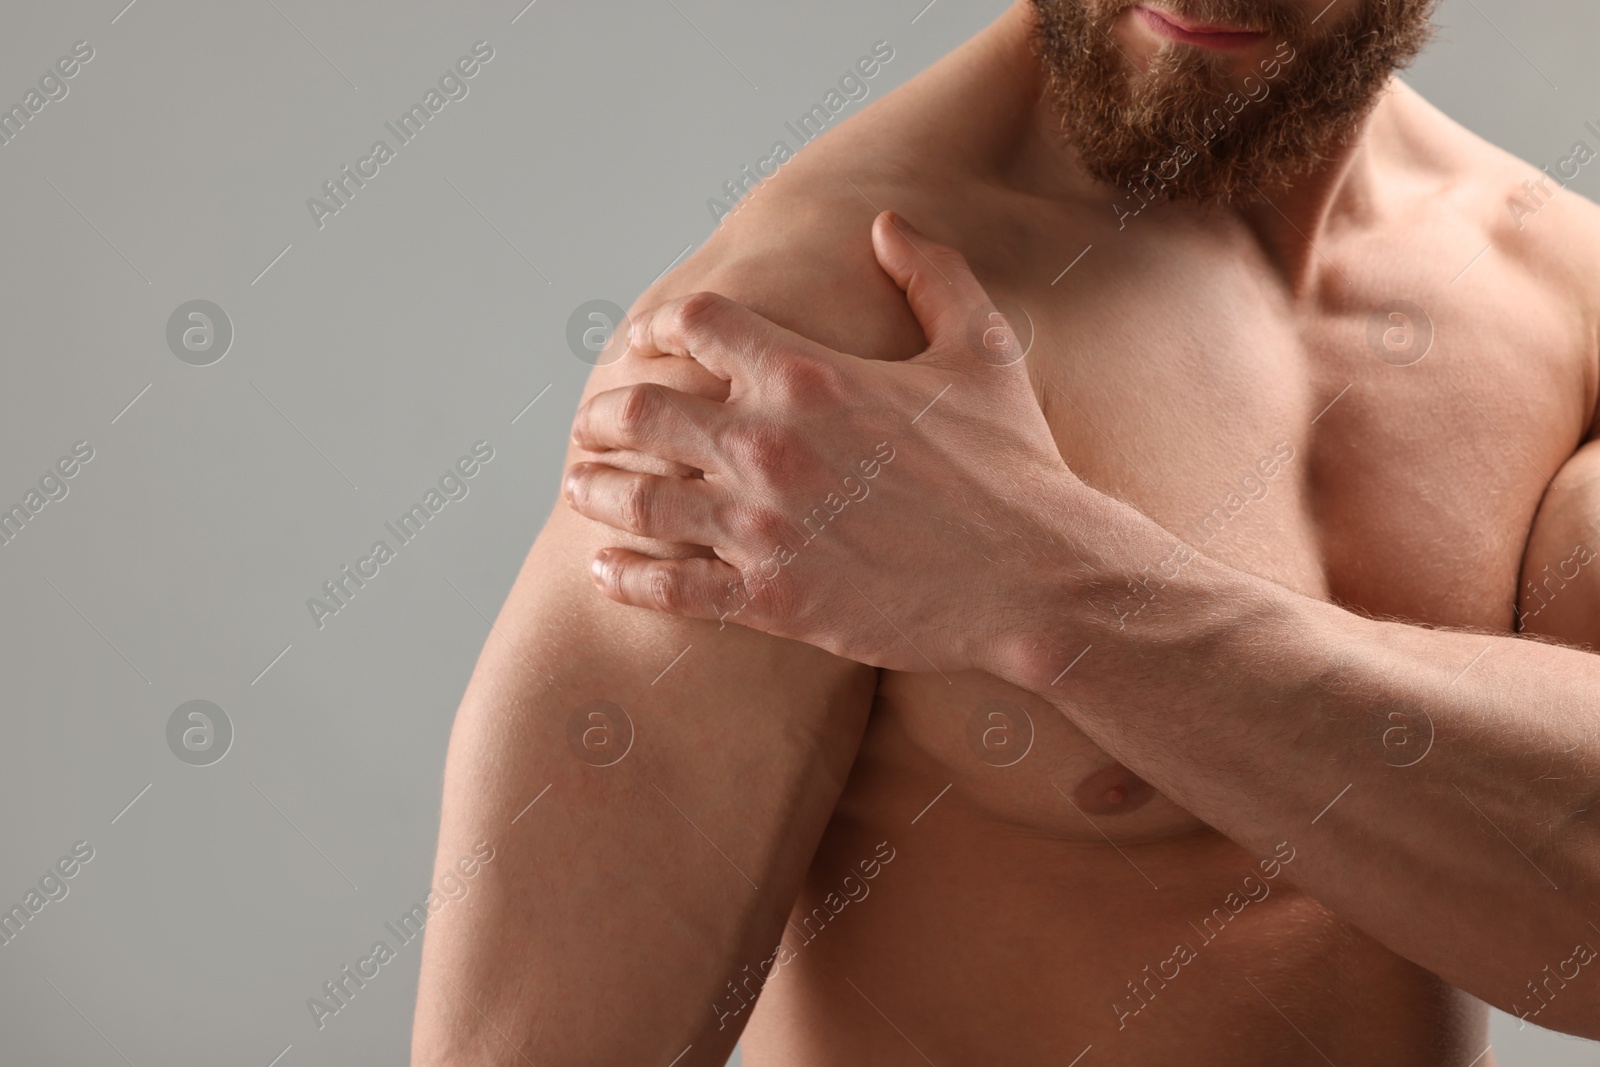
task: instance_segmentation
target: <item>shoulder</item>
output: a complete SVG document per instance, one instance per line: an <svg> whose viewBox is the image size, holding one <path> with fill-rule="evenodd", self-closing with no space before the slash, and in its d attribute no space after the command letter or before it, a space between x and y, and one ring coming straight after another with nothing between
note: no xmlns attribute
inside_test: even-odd
<svg viewBox="0 0 1600 1067"><path fill-rule="evenodd" d="M927 201L926 184L937 177L918 167L912 154L900 142L895 93L816 139L742 197L689 259L640 295L634 307L640 311L697 291L712 291L739 302L780 325L834 349L865 358L904 359L923 348L923 336L899 289L878 264L871 245L871 224L880 210L892 208L913 217Z"/></svg>
<svg viewBox="0 0 1600 1067"><path fill-rule="evenodd" d="M1473 243L1509 267L1510 288L1503 291L1524 315L1545 314L1581 339L1587 388L1591 398L1600 393L1600 207L1571 187L1589 173L1600 173L1600 123L1575 123L1565 142L1553 143L1547 158L1525 161L1450 119L1404 85L1398 87L1394 142L1403 146L1405 171L1415 179L1414 203L1437 205L1455 229L1476 235Z"/></svg>
<svg viewBox="0 0 1600 1067"><path fill-rule="evenodd" d="M987 157L1000 153L1026 112L1020 105L1030 85L1015 69L1018 14L1008 11L996 24L883 96L869 102L802 144L792 122L785 128L783 162L735 204L691 258L638 297L639 311L698 290L717 291L781 325L837 350L865 358L904 359L922 350L925 340L898 287L879 267L870 244L871 223L880 210L895 209L938 240L957 236L942 224L959 212ZM893 49L873 52L881 61Z"/></svg>
<svg viewBox="0 0 1600 1067"><path fill-rule="evenodd" d="M712 291L739 302L784 327L835 349L866 358L906 359L921 349L921 335L898 287L877 265L869 232L879 204L894 200L892 179L862 170L851 176L816 159L800 158L750 192L685 263L642 293L635 306L641 310L696 291Z"/></svg>
<svg viewBox="0 0 1600 1067"><path fill-rule="evenodd" d="M1391 120L1394 144L1403 146L1405 170L1417 180L1419 195L1434 199L1483 234L1484 242L1503 255L1517 259L1559 293L1571 293L1593 314L1600 302L1600 207L1570 187L1591 169L1600 174L1600 123L1575 123L1565 143L1553 143L1547 158L1525 161L1480 136L1444 114L1402 83L1396 82Z"/></svg>
<svg viewBox="0 0 1600 1067"><path fill-rule="evenodd" d="M714 294L739 303L780 326L833 349L862 358L904 360L924 350L925 338L900 289L878 264L871 242L871 225L880 207L904 210L921 182L906 179L905 153L866 132L883 126L898 129L901 123L881 120L870 108L824 133L750 192L686 260L649 286L628 309L630 319L694 294ZM727 398L727 385L692 359L670 356L642 358L627 354L627 330L617 329L584 388L583 402L602 391L656 385L717 399ZM609 461L632 469L685 473L648 455L612 455ZM684 310L696 315L716 312L717 301L692 301ZM591 459L571 444L568 459ZM868 140L877 140L876 152L865 151ZM893 103L893 94L878 102L878 108Z"/></svg>
<svg viewBox="0 0 1600 1067"><path fill-rule="evenodd" d="M778 325L835 350L865 358L905 360L924 348L924 337L899 288L877 263L869 236L877 211L856 189L879 203L895 202L884 177L860 172L850 179L827 166L796 160L746 196L746 200L683 262L640 294L627 313L634 318L669 301L709 292L737 302ZM721 399L726 386L692 360L672 357L643 360L625 356L595 366L584 395L646 381ZM611 345L625 345L619 330ZM711 311L716 304L707 300L701 307Z"/></svg>

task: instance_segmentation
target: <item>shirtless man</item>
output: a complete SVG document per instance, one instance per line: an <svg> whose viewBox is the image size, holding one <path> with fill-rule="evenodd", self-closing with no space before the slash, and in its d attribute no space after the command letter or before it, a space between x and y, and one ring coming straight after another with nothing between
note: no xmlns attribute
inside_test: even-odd
<svg viewBox="0 0 1600 1067"><path fill-rule="evenodd" d="M1420 45L1428 0L1032 0L786 165L688 263L642 296L578 413L566 489L502 611L458 715L447 767L439 870L488 841L498 850L467 896L430 920L415 1031L414 1064L720 1064L742 1031L749 1067L918 1064L1489 1065L1483 1000L1558 1030L1600 1037L1600 835L1595 827L1600 658L1570 646L1600 641L1600 313L1600 215L1556 181L1470 135L1389 76Z"/></svg>

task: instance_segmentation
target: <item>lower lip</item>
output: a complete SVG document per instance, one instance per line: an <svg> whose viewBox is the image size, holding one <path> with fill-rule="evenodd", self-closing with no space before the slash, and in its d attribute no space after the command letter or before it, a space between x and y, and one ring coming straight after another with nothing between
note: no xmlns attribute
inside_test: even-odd
<svg viewBox="0 0 1600 1067"><path fill-rule="evenodd" d="M1151 8L1140 6L1134 9L1152 31L1170 40L1197 46L1221 50L1235 50L1259 43L1267 37L1267 33L1224 30L1196 30L1186 29L1169 20Z"/></svg>

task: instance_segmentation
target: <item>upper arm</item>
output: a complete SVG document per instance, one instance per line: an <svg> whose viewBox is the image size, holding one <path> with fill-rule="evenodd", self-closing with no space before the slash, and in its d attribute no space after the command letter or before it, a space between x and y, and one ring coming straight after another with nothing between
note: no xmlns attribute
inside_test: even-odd
<svg viewBox="0 0 1600 1067"><path fill-rule="evenodd" d="M1516 598L1519 631L1600 649L1600 292L1595 289L1595 278L1600 275L1600 206L1570 194L1551 202L1552 224L1541 231L1542 242L1526 253L1552 291L1565 294L1589 341L1580 370L1579 401L1589 423L1585 440L1551 478L1530 529Z"/></svg>
<svg viewBox="0 0 1600 1067"><path fill-rule="evenodd" d="M709 1006L744 966L768 958L854 756L875 689L875 671L807 646L744 629L621 606L601 595L588 576L588 562L601 546L623 544L659 553L693 551L685 546L654 545L582 518L559 499L494 624L457 716L448 756L437 869L441 874L482 840L496 851L465 897L430 920L416 1022L416 1063L505 1055L509 1041L539 1062L667 1062L690 1042L696 1049L681 1064L721 1062L746 1017L722 1029ZM853 287L822 248L793 247L786 256L721 235L643 298L635 309L696 289L715 289L812 336L885 333L904 302L874 310L865 299L872 286L855 280L861 314L840 297ZM678 388L714 393L720 384L689 360L628 358L596 367L584 396L650 377ZM871 264L866 223L858 239Z"/></svg>
<svg viewBox="0 0 1600 1067"><path fill-rule="evenodd" d="M1588 442L1567 461L1552 480L1531 529L1522 570L1518 612L1521 631L1551 637L1569 644L1600 648L1600 438Z"/></svg>

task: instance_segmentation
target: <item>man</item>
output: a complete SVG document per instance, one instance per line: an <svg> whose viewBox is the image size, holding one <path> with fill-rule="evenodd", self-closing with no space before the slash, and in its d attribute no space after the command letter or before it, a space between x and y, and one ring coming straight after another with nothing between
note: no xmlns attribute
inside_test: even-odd
<svg viewBox="0 0 1600 1067"><path fill-rule="evenodd" d="M1551 179L1467 134L1390 76L1424 38L1426 0L1039 1L1018 5L982 34L788 165L680 271L640 299L628 355L597 370L577 420L566 492L497 622L459 716L447 771L441 866L484 837L505 843L484 890L431 923L418 1010L416 1063L719 1063L742 1026L749 1064L1490 1064L1481 999L1555 1029L1600 1037L1600 841L1595 828L1600 659L1568 647L1600 640L1597 214Z"/></svg>

